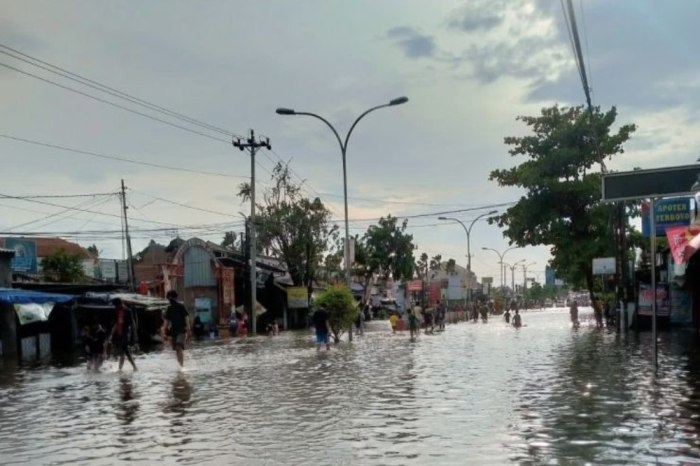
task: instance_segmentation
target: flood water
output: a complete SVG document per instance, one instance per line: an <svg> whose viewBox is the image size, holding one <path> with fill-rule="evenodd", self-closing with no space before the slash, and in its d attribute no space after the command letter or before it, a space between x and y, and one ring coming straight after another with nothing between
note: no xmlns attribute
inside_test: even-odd
<svg viewBox="0 0 700 466"><path fill-rule="evenodd" d="M571 330L566 309L523 313L524 328L514 330L495 317L487 324L462 323L448 326L444 334L420 335L416 342L409 342L408 334L368 333L327 353L316 354L309 333L297 332L274 337L199 342L186 352L186 371L179 372L172 351L158 351L138 356L139 371L132 374L128 362L120 375L112 361L101 374L86 372L84 365L51 363L16 367L5 363L0 373L0 464L70 464L103 465L119 463L172 464L315 465L614 464L700 464L700 354L691 334L676 332L661 335L658 375L653 377L650 334L622 337L584 325L579 330Z"/></svg>

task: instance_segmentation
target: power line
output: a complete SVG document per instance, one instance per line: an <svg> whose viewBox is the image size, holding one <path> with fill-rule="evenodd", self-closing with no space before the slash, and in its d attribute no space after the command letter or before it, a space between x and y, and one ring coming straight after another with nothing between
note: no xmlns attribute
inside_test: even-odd
<svg viewBox="0 0 700 466"><path fill-rule="evenodd" d="M193 210L209 213L211 213L231 218L234 215L230 213L225 213L208 209L198 207L163 198L141 191L132 188L131 190L136 193L144 195L155 200L163 202L177 206L187 208Z"/></svg>
<svg viewBox="0 0 700 466"><path fill-rule="evenodd" d="M34 195L18 196L14 196L15 199L38 199L69 198L95 197L102 196L113 196L118 194L116 191L111 193L94 193L82 194L60 195Z"/></svg>
<svg viewBox="0 0 700 466"><path fill-rule="evenodd" d="M27 54L6 45L0 44L5 51L0 50L1 53L36 67L94 89L168 116L197 126L235 138L242 138L233 132L174 111L104 84ZM215 140L228 143L229 141L206 134L129 108L100 98L19 69L0 62L1 65L20 73L84 96L156 121ZM270 175L271 171L258 162L261 167ZM291 168L290 172L295 173Z"/></svg>
<svg viewBox="0 0 700 466"><path fill-rule="evenodd" d="M468 208L445 211L408 215L391 215L394 217L401 219L406 219L426 217L465 212L466 212L503 207L512 205L516 202L505 202L507 203L502 203L486 205ZM368 222L377 221L381 218L387 218L385 217L374 217L376 218L354 219L350 219L351 222ZM331 221L339 222L339 219L334 219Z"/></svg>
<svg viewBox="0 0 700 466"><path fill-rule="evenodd" d="M0 66L4 67L19 73L58 87L63 89L86 97L126 111L185 131L220 142L229 143L228 140L217 137L165 120L127 107L107 100L87 93L39 76L4 63L0 61Z"/></svg>
<svg viewBox="0 0 700 466"><path fill-rule="evenodd" d="M247 179L247 176L229 174L185 168L148 162L139 161L118 156L110 155L58 145L24 138L0 133L0 137L25 143L84 155L139 165L162 169L213 176Z"/></svg>
<svg viewBox="0 0 700 466"><path fill-rule="evenodd" d="M0 50L1 53L34 66L100 91L125 100L149 109L189 123L198 126L229 136L236 136L235 134L227 130L158 105L83 76L37 58L0 43L0 48L13 52L15 54Z"/></svg>

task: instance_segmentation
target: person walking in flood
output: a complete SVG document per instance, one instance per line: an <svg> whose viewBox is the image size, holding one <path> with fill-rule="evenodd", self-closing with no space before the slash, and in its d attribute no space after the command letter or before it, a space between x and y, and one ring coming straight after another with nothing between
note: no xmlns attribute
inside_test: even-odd
<svg viewBox="0 0 700 466"><path fill-rule="evenodd" d="M177 360L181 368L184 366L184 352L187 341L192 336L189 313L183 304L177 300L178 296L176 290L170 290L165 296L169 300L170 304L166 310L165 316L166 325L170 335L172 348L176 351Z"/></svg>
<svg viewBox="0 0 700 466"><path fill-rule="evenodd" d="M312 316L312 321L315 328L317 352L320 352L321 346L325 344L327 351L330 351L329 336L331 330L329 320L330 316L327 310L322 307L319 307Z"/></svg>
<svg viewBox="0 0 700 466"><path fill-rule="evenodd" d="M519 313L519 311L516 307L515 312L515 313L513 317L513 325L515 328L519 328L522 326L522 322L521 317Z"/></svg>
<svg viewBox="0 0 700 466"><path fill-rule="evenodd" d="M573 300L571 303L570 308L570 317L573 328L578 328L580 325L578 317L579 313L577 301Z"/></svg>
<svg viewBox="0 0 700 466"><path fill-rule="evenodd" d="M119 370L121 371L126 357L136 372L137 368L129 346L136 338L137 332L137 326L135 320L133 311L124 305L121 299L117 297L112 300L116 313L116 321L112 329L110 336L110 340L113 348L119 356Z"/></svg>
<svg viewBox="0 0 700 466"><path fill-rule="evenodd" d="M410 334L410 339L414 339L417 334L418 330L418 319L416 315L416 311L409 307L408 314L408 323Z"/></svg>
<svg viewBox="0 0 700 466"><path fill-rule="evenodd" d="M504 314L504 319L506 323L506 324L510 323L511 316L509 308L508 310L507 308Z"/></svg>

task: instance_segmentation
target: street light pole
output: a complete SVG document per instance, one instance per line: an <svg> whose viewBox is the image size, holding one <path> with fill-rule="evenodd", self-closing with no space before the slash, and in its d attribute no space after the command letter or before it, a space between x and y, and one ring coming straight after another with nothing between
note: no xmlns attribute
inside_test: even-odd
<svg viewBox="0 0 700 466"><path fill-rule="evenodd" d="M503 260L506 253L511 250L519 248L519 246L516 246L505 249L502 253L497 250L493 248L482 247L482 250L489 250L494 252L498 255L499 259L500 272L501 288L504 288L505 282L504 262Z"/></svg>
<svg viewBox="0 0 700 466"><path fill-rule="evenodd" d="M348 213L347 178L346 159L346 152L349 139L355 127L361 119L371 112L382 108L404 104L408 101L408 97L402 96L391 100L389 103L376 106L365 111L356 118L343 141L334 126L325 118L317 114L309 112L298 112L290 108L277 108L276 113L280 115L300 115L312 117L322 121L334 134L340 146L342 159L343 180L345 237L344 246L345 272L346 283L351 293L352 285L350 251L349 220ZM350 326L349 339L352 340L352 326Z"/></svg>
<svg viewBox="0 0 700 466"><path fill-rule="evenodd" d="M477 221L482 218L486 216L496 214L497 210L493 210L478 216L473 220L468 228L466 226L461 220L455 218L439 216L437 220L446 220L453 221L458 223L464 228L467 238L467 256L468 260L467 267L467 294L465 300L465 311L471 300L471 264L470 241L470 236L472 228Z"/></svg>
<svg viewBox="0 0 700 466"><path fill-rule="evenodd" d="M335 136L339 144L341 150L343 174L344 206L345 236L344 256L345 260L345 271L347 287L351 289L351 270L349 240L350 242L349 231L347 188L346 152L349 139L355 127L361 119L371 112L382 108L399 105L408 102L408 97L400 97L390 101L389 103L373 107L367 110L355 119L343 141L335 128L328 120L317 114L309 112L299 112L289 108L277 108L276 113L282 115L301 115L313 117L320 120L328 126Z"/></svg>

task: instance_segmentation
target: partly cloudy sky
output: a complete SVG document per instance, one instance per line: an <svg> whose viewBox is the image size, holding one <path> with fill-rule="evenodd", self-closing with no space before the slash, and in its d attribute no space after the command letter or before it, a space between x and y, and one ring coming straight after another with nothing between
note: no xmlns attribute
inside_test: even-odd
<svg viewBox="0 0 700 466"><path fill-rule="evenodd" d="M584 100L560 2L541 0L423 0L174 1L124 2L1 0L0 44L218 128L203 128L137 106L34 66L0 51L0 72L2 180L0 194L7 196L64 195L117 192L121 178L127 184L135 251L143 248L151 237L164 242L177 233L219 241L225 230L241 231L241 213L250 211L236 196L238 184L250 177L250 157L231 146L228 132L243 136L251 129L270 138L273 151L261 151L256 157L259 188L263 190L274 162L289 159L297 179L304 180L309 194L320 196L342 226L342 167L339 146L329 129L313 118L276 115L275 109L282 106L322 114L344 135L359 113L399 96L409 96L408 104L374 111L358 124L349 143L347 161L351 233L362 233L379 215L411 216L408 226L420 250L466 263L466 235L460 225L436 220L442 211L469 224L476 216L519 198L518 190L501 189L487 179L491 170L513 165L502 138L526 131L515 116L537 114L543 106L581 104ZM699 154L700 62L698 55L700 3L674 0L574 0L595 105L619 107L619 124L633 122L639 126L624 154L610 165L614 169L648 168L694 163ZM74 198L0 199L0 231L72 232L83 245L96 243L106 257L121 258L119 206L116 196ZM480 248L507 249L508 242L497 228L479 220L472 232L473 269L480 276L499 276L496 255ZM546 246L508 252L506 262L526 259L540 276L549 257ZM69 91L23 72L195 131L190 132ZM142 165L36 145L7 136L150 164ZM157 166L176 167L192 171L178 171Z"/></svg>

